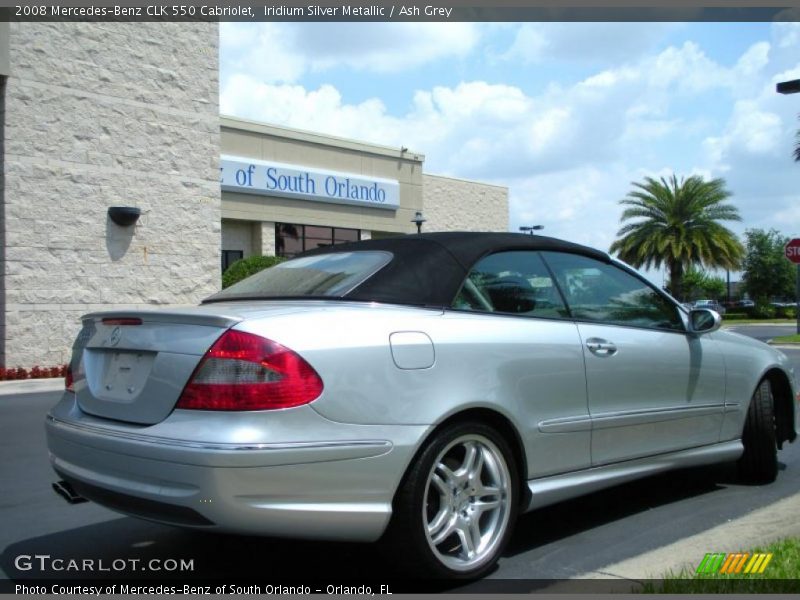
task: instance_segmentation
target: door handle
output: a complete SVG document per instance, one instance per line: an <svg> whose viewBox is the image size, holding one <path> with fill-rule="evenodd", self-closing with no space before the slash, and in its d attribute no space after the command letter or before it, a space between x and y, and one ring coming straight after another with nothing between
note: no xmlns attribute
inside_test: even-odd
<svg viewBox="0 0 800 600"><path fill-rule="evenodd" d="M586 347L595 355L601 357L614 356L618 351L616 345L609 341L601 338L590 338L586 340Z"/></svg>

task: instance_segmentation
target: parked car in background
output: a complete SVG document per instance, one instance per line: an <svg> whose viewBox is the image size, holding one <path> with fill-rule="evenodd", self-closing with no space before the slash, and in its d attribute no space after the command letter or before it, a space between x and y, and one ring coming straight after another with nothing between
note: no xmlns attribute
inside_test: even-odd
<svg viewBox="0 0 800 600"><path fill-rule="evenodd" d="M743 299L736 302L736 307L739 308L751 308L755 307L755 302L751 300L747 299Z"/></svg>
<svg viewBox="0 0 800 600"><path fill-rule="evenodd" d="M703 300L698 300L693 303L693 308L714 310L721 315L725 315L726 311L725 307L721 305L718 301L714 300L702 299Z"/></svg>
<svg viewBox="0 0 800 600"><path fill-rule="evenodd" d="M417 576L467 578L485 574L503 552L519 513L668 469L735 460L744 479L767 484L778 475L777 450L795 438L795 379L792 367L780 350L720 328L720 315L701 307L687 311L635 271L601 251L548 237L498 233L431 233L318 248L244 279L192 308L112 311L84 315L68 370L65 394L45 419L48 443L59 492L69 498L88 498L123 513L180 526L253 535L371 542L383 538L395 561Z"/></svg>
<svg viewBox="0 0 800 600"><path fill-rule="evenodd" d="M797 306L797 303L793 301L776 301L770 303L770 306L777 308L793 308Z"/></svg>

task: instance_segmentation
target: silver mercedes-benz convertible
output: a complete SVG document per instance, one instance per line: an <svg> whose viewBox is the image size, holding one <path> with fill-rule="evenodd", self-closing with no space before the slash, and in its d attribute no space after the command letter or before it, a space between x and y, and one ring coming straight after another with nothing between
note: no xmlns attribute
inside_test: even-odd
<svg viewBox="0 0 800 600"><path fill-rule="evenodd" d="M75 343L64 396L46 418L47 439L60 493L72 499L86 498L127 514L184 527L310 539L381 541L396 549L415 570L436 577L476 577L486 572L498 560L520 512L668 469L735 460L745 481L767 484L778 475L777 449L794 440L796 385L792 367L782 353L758 341L720 330L720 315L708 309L687 310L628 267L597 250L547 237L488 233L434 233L321 247L239 282L191 309L87 314Z"/></svg>

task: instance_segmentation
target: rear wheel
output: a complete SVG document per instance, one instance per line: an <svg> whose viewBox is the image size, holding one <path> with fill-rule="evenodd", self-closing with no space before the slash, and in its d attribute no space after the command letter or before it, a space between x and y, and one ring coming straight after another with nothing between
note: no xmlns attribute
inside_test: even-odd
<svg viewBox="0 0 800 600"><path fill-rule="evenodd" d="M776 480L778 469L775 420L774 419L774 405L771 386L768 380L762 380L752 397L749 407L742 438L744 452L738 463L740 475L746 481L759 484L769 483Z"/></svg>
<svg viewBox="0 0 800 600"><path fill-rule="evenodd" d="M416 573L431 577L468 578L481 576L494 565L506 545L516 518L518 501L518 480L511 450L495 430L481 423L463 422L446 427L433 437L411 467L397 496L389 536L393 549L400 552L406 565Z"/></svg>

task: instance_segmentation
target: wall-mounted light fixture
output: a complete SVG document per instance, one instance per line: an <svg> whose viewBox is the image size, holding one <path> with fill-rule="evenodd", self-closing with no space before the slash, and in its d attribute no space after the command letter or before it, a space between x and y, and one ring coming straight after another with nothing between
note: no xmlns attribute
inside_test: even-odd
<svg viewBox="0 0 800 600"><path fill-rule="evenodd" d="M141 210L137 207L123 206L108 207L108 214L111 220L116 224L122 227L131 226L137 222L141 214Z"/></svg>
<svg viewBox="0 0 800 600"><path fill-rule="evenodd" d="M800 93L800 79L795 79L797 80L793 80L782 82L776 83L776 92L783 94L789 94Z"/></svg>
<svg viewBox="0 0 800 600"><path fill-rule="evenodd" d="M417 228L417 234L421 233L422 224L427 221L426 220L420 211L416 211L414 219L411 220L411 222L416 224Z"/></svg>

